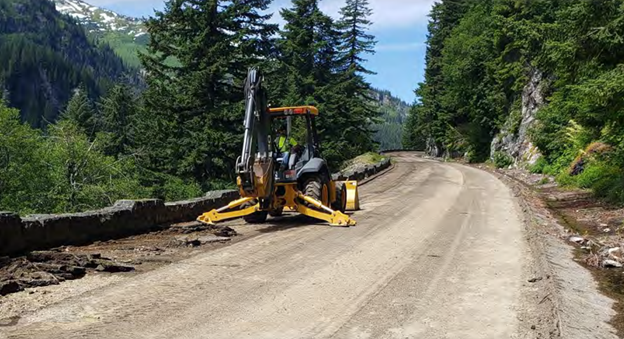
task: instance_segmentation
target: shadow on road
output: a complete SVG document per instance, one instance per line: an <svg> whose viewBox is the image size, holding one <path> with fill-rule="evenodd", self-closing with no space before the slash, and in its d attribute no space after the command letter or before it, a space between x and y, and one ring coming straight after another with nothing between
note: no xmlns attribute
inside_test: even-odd
<svg viewBox="0 0 624 339"><path fill-rule="evenodd" d="M330 227L325 222L301 215L295 214L290 215L285 215L281 217L277 217L269 219L271 225L263 228L258 229L258 232L263 233L272 233L289 230L289 229L301 227L319 226L323 226Z"/></svg>

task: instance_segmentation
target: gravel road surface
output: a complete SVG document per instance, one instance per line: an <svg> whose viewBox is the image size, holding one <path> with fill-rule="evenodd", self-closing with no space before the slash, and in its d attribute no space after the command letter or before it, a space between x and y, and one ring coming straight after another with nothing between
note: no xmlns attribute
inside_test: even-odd
<svg viewBox="0 0 624 339"><path fill-rule="evenodd" d="M395 167L386 174L361 187L362 211L353 214L359 225L352 228L334 228L297 221L232 245L199 254L193 257L59 302L22 317L15 325L0 329L0 338L134 338L414 338L524 338L527 330L523 315L528 309L525 301L527 248L521 214L510 189L492 175L473 168L423 159L408 153L398 153Z"/></svg>

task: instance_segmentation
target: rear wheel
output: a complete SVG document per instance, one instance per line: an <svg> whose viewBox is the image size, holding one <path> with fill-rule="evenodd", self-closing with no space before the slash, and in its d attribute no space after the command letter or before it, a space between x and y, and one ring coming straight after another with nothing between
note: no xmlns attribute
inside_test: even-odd
<svg viewBox="0 0 624 339"><path fill-rule="evenodd" d="M258 224L266 222L268 216L268 212L266 211L259 211L252 214L243 217L246 223L251 224ZM256 200L250 202L244 203L241 207L241 209L245 209L253 206L257 204Z"/></svg>

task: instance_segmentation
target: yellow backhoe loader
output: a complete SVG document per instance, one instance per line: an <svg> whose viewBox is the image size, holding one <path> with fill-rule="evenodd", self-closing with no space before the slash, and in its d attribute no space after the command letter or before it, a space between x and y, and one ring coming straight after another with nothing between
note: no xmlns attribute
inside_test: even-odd
<svg viewBox="0 0 624 339"><path fill-rule="evenodd" d="M241 217L247 222L255 224L265 222L268 216L281 216L285 211L298 213L328 222L332 226L355 226L357 222L344 213L359 209L358 183L354 181L337 182L333 180L326 162L320 155L321 150L316 128L315 121L319 114L318 108L312 106L269 108L267 104L266 92L263 86L263 78L256 69L251 69L248 73L244 89L246 104L244 125L245 129L242 153L236 163L237 183L241 197L223 207L207 212L197 218L201 222L210 224ZM282 145L276 145L275 125L282 125L286 122L287 138L291 138L292 118L303 119L305 123L305 141L301 147L295 146L285 153Z"/></svg>

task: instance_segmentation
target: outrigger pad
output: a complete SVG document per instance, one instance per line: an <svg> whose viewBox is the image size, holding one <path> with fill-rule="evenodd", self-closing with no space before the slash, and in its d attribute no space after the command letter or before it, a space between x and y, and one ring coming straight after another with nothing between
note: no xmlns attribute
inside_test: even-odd
<svg viewBox="0 0 624 339"><path fill-rule="evenodd" d="M346 203L347 201L346 208L347 211L359 211L360 209L359 193L358 186L358 181L346 181L345 183L347 196Z"/></svg>

